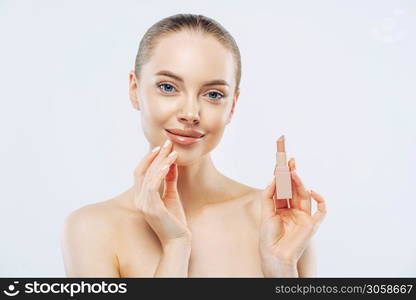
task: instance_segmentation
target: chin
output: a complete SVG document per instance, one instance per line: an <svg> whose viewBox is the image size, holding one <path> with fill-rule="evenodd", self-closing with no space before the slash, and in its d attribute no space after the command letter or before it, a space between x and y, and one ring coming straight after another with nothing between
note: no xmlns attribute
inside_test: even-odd
<svg viewBox="0 0 416 300"><path fill-rule="evenodd" d="M175 150L179 153L177 158L174 163L178 165L179 166L186 166L191 165L197 162L200 158L200 156L184 153L183 154L181 150Z"/></svg>

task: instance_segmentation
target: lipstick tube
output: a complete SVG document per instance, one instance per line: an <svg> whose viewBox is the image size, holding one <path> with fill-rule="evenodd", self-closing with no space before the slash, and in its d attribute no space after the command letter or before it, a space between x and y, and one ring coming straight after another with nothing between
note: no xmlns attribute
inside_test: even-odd
<svg viewBox="0 0 416 300"><path fill-rule="evenodd" d="M291 175L287 163L287 159L285 149L285 139L283 134L277 141L276 165L274 174L276 182L276 192L275 199L291 199L292 197Z"/></svg>

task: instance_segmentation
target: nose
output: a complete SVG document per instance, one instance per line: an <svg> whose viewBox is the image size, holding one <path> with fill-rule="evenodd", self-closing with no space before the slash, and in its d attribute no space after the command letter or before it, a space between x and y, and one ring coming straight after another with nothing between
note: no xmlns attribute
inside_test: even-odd
<svg viewBox="0 0 416 300"><path fill-rule="evenodd" d="M180 113L178 115L179 122L180 122L186 125L193 126L199 124L200 120L198 104L194 102L196 102L197 101L189 100L191 101L187 101Z"/></svg>

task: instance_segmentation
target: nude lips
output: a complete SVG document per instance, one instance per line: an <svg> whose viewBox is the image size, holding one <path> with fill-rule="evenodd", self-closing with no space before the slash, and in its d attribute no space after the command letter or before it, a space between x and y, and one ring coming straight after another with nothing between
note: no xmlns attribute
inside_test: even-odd
<svg viewBox="0 0 416 300"><path fill-rule="evenodd" d="M275 175L276 183L276 199L288 199L292 198L291 178L290 171L288 167L285 149L285 138L283 134L276 142L277 146L276 161Z"/></svg>
<svg viewBox="0 0 416 300"><path fill-rule="evenodd" d="M199 138L189 137L178 135L168 132L170 131L165 130L167 135L171 141L179 144L188 145L193 144L202 140L203 138L203 136Z"/></svg>

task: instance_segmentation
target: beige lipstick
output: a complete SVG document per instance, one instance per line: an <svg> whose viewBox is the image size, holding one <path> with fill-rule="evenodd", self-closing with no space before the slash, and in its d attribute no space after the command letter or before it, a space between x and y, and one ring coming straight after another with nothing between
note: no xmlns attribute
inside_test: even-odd
<svg viewBox="0 0 416 300"><path fill-rule="evenodd" d="M285 149L285 138L283 134L277 141L276 165L274 174L276 182L276 192L275 199L291 199L292 197L291 176L290 171L288 167L286 154Z"/></svg>

